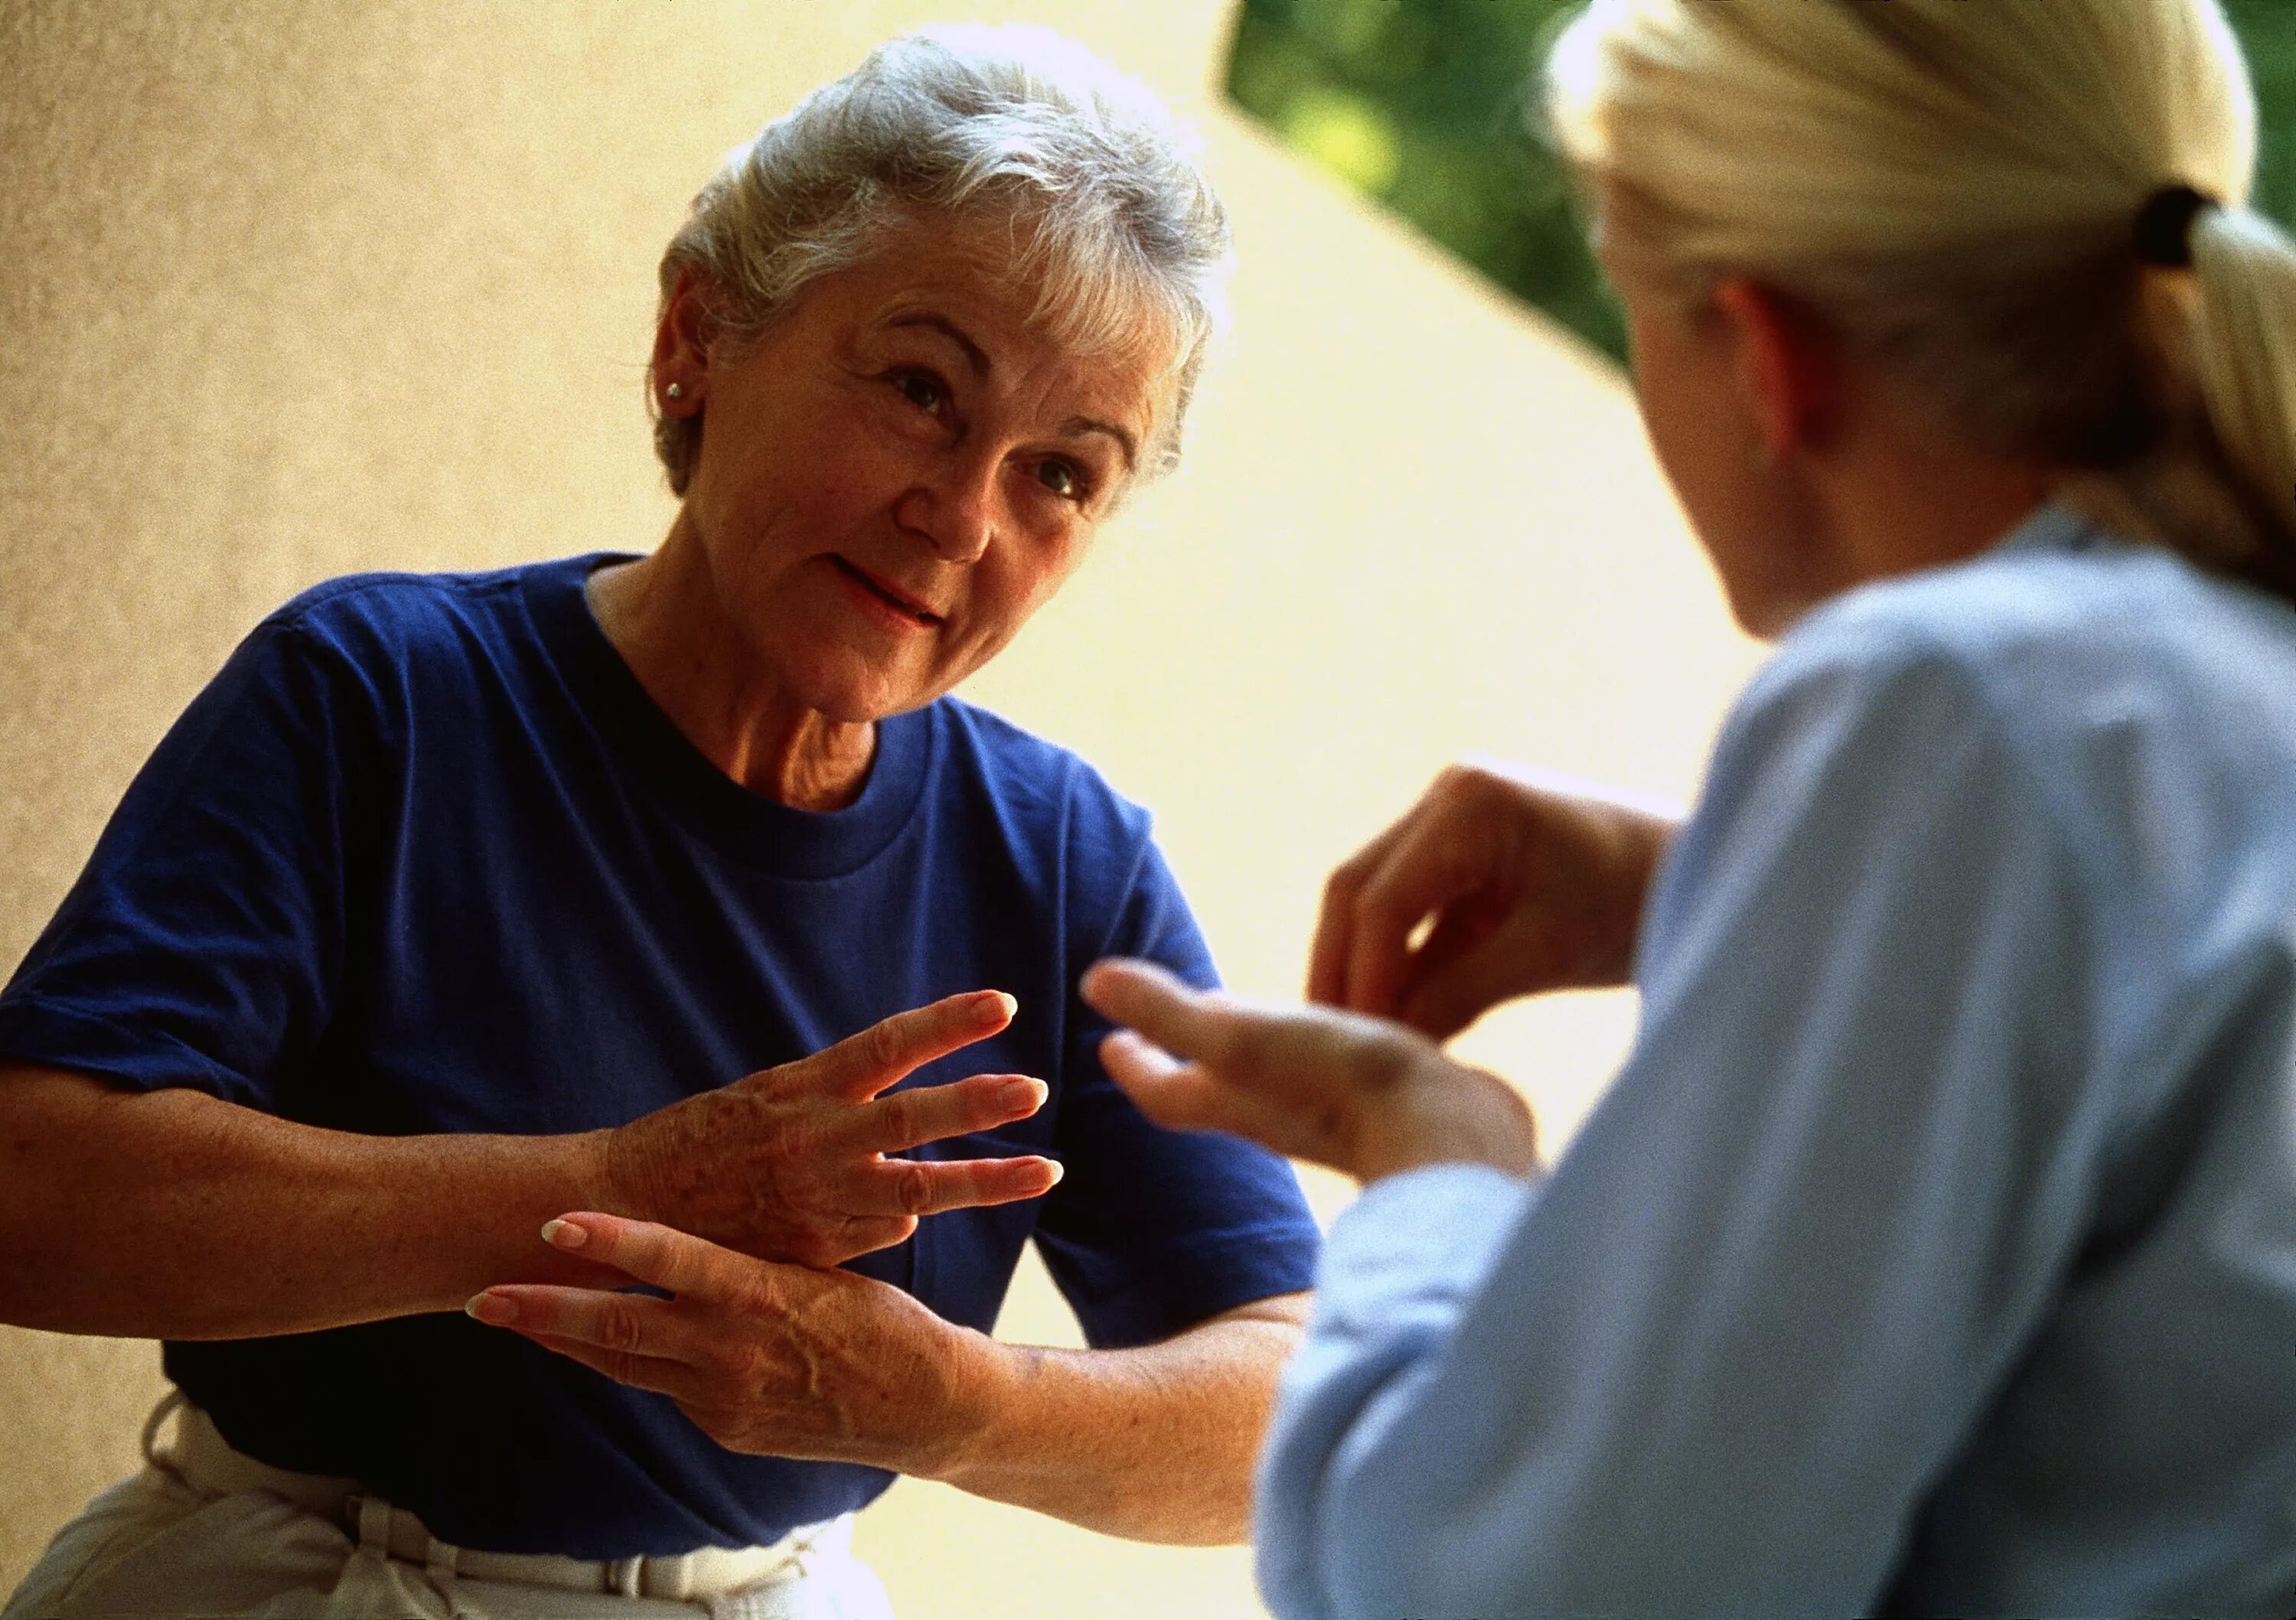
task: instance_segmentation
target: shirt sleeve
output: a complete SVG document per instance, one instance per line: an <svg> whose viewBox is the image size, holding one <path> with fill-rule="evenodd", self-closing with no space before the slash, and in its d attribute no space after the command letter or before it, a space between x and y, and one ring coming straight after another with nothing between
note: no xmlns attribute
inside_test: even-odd
<svg viewBox="0 0 2296 1620"><path fill-rule="evenodd" d="M74 1070L127 1090L190 1086L240 1104L277 1110L283 1082L319 1042L344 964L347 845L356 839L353 779L373 757L355 684L335 658L293 622L276 616L253 633L171 729L130 786L78 879L0 997L0 1060Z"/></svg>
<svg viewBox="0 0 2296 1620"><path fill-rule="evenodd" d="M1491 1172L1444 1166L1373 1187L1334 1228L1308 1344L1287 1372L1259 1480L1259 1576L1283 1620L1431 1614L1870 1614L1885 1593L1928 1487L1966 1439L2030 1335L2079 1240L2102 1122L2082 1079L2092 1061L2070 852L1976 675L1947 654L1859 632L1773 663L1726 727L1703 803L1670 857L1645 916L1638 969L1643 1024L1624 1071L1551 1175L1534 1190Z"/></svg>
<svg viewBox="0 0 2296 1620"><path fill-rule="evenodd" d="M1213 1133L1168 1131L1151 1123L1104 1073L1097 1049L1111 1027L1072 993L1055 1145L1065 1175L1045 1202L1035 1235L1040 1255L1096 1349L1155 1342L1238 1305L1310 1287L1322 1239L1288 1161L1257 1146ZM1077 966L1111 953L1154 960L1200 989L1217 986L1218 972L1177 883L1152 841L1138 846L1137 864L1111 937Z"/></svg>

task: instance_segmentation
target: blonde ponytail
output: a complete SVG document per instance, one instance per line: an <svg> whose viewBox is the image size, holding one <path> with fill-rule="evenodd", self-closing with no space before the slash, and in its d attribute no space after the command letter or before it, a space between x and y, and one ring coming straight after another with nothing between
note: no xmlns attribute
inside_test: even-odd
<svg viewBox="0 0 2296 1620"><path fill-rule="evenodd" d="M2229 462L2247 482L2259 503L2296 531L2296 245L2276 225L2243 208L2205 211L2194 221L2191 247L2196 295L2191 319L2191 359L2208 421Z"/></svg>
<svg viewBox="0 0 2296 1620"><path fill-rule="evenodd" d="M1597 202L1606 251L1663 274L1695 298L1725 275L1745 274L1808 300L1977 447L2062 470L2061 493L2118 528L2296 597L2296 245L2248 208L2256 151L2256 102L2238 43L2216 0L1595 0L1560 37L1548 61L1546 110L1557 139ZM2148 201L2180 185L2219 201L2189 220L2190 269L2144 263L2136 236Z"/></svg>

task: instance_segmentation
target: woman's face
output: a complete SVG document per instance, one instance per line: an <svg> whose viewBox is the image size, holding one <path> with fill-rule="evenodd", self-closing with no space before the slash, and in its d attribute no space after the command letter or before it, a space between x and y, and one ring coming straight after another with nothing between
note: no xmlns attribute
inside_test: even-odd
<svg viewBox="0 0 2296 1620"><path fill-rule="evenodd" d="M680 520L695 531L725 616L790 696L838 721L868 721L928 703L993 657L1073 571L1174 402L1167 344L1159 333L1128 352L1086 357L1065 350L1029 318L1037 290L1010 273L1000 232L948 223L906 230L865 262L816 278L760 338L733 351L665 333L655 372L704 414L701 443Z"/></svg>

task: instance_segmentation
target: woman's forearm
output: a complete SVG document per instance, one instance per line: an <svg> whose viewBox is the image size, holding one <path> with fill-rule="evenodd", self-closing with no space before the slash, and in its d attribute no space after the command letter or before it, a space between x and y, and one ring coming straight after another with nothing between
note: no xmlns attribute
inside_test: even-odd
<svg viewBox="0 0 2296 1620"><path fill-rule="evenodd" d="M1219 1316L1159 1345L1128 1350L1071 1350L998 1345L986 1379L978 1425L932 1476L973 1493L1059 1518L1098 1532L1142 1541L1203 1545L1241 1542L1250 1532L1252 1470L1282 1366L1299 1341L1309 1297L1281 1296Z"/></svg>
<svg viewBox="0 0 2296 1620"><path fill-rule="evenodd" d="M0 1321L57 1331L190 1339L234 1338L305 1331L417 1312L455 1309L476 1289L504 1280L591 1281L590 1268L536 1241L541 1223L565 1208L604 1203L603 1133L554 1136L448 1134L378 1138L297 1125L186 1089L127 1093L70 1073L16 1067L0 1070Z"/></svg>

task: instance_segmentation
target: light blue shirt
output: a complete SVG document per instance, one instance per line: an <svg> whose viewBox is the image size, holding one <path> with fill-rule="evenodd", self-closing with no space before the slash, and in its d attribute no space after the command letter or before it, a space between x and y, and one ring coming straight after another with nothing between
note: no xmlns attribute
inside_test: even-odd
<svg viewBox="0 0 2296 1620"><path fill-rule="evenodd" d="M1799 622L1739 702L1720 739L1703 798L1654 885L1636 958L1643 1023L1625 1069L1554 1170L1535 1186L1476 1166L1436 1166L1371 1186L1331 1233L1311 1334L1285 1378L1259 1484L1259 1581L1283 1620L1582 1615L2262 1615L2296 1611L2296 611L2047 508L1978 560L1849 593Z"/></svg>

